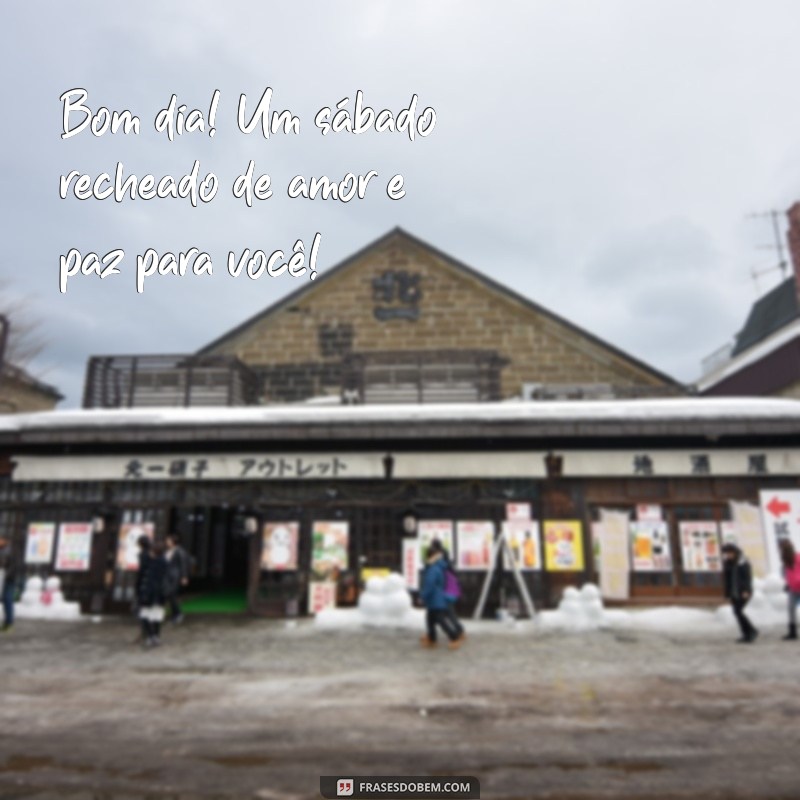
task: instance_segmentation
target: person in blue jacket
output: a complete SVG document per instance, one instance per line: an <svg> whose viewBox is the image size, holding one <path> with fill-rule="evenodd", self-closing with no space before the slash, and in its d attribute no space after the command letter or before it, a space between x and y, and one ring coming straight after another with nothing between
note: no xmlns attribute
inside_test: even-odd
<svg viewBox="0 0 800 800"><path fill-rule="evenodd" d="M445 591L445 574L447 566L443 547L440 541L434 540L428 548L425 567L422 578L420 596L426 608L427 634L420 639L423 647L432 647L436 645L437 639L437 626L441 628L450 641L448 646L454 650L462 644L462 638L458 630L453 624L448 611L449 601Z"/></svg>

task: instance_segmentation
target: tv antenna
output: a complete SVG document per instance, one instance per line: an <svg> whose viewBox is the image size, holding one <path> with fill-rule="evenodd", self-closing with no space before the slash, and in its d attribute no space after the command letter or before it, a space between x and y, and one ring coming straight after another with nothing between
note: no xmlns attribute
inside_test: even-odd
<svg viewBox="0 0 800 800"><path fill-rule="evenodd" d="M776 250L778 254L778 264L765 268L756 270L755 268L751 270L751 275L756 284L756 289L758 293L758 277L777 269L781 271L782 279L786 277L788 266L785 254L784 242L780 227L779 220L782 216L782 212L773 209L769 211L749 214L746 218L753 219L759 219L770 218L772 222L772 226L774 235L774 244L756 246L759 250Z"/></svg>

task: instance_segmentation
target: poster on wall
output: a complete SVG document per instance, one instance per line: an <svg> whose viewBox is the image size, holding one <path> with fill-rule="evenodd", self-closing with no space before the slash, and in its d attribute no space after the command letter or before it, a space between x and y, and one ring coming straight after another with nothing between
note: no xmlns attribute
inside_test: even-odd
<svg viewBox="0 0 800 800"><path fill-rule="evenodd" d="M402 540L402 573L408 588L414 591L418 591L420 587L420 572L422 565L418 540L415 538L406 538Z"/></svg>
<svg viewBox="0 0 800 800"><path fill-rule="evenodd" d="M424 561L427 550L433 540L439 540L448 554L452 561L454 557L453 536L453 524L451 520L420 520L418 523L418 544L420 551L420 558Z"/></svg>
<svg viewBox="0 0 800 800"><path fill-rule="evenodd" d="M721 570L721 555L717 522L712 521L681 521L679 527L684 572L717 572Z"/></svg>
<svg viewBox="0 0 800 800"><path fill-rule="evenodd" d="M532 514L531 503L510 503L506 505L506 519L510 521L514 521L531 520Z"/></svg>
<svg viewBox="0 0 800 800"><path fill-rule="evenodd" d="M504 522L502 528L502 533L507 543L518 568L523 571L530 571L541 570L542 566L541 559L539 522L537 520L511 519Z"/></svg>
<svg viewBox="0 0 800 800"><path fill-rule="evenodd" d="M87 523L63 523L59 524L58 539L55 566L55 571L88 571L90 567L93 527L91 522Z"/></svg>
<svg viewBox="0 0 800 800"><path fill-rule="evenodd" d="M261 562L261 569L268 571L292 571L298 569L299 522L266 522L263 528Z"/></svg>
<svg viewBox="0 0 800 800"><path fill-rule="evenodd" d="M138 571L139 553L138 541L141 536L146 536L153 542L155 531L155 525L151 522L143 523L125 523L120 526L117 554L117 569L125 571Z"/></svg>
<svg viewBox="0 0 800 800"><path fill-rule="evenodd" d="M582 523L578 520L550 520L544 522L545 568L550 571L582 571L584 567L584 559L582 529Z"/></svg>
<svg viewBox="0 0 800 800"><path fill-rule="evenodd" d="M731 521L721 523L721 531L723 542L730 541L741 548L749 560L755 577L765 577L769 572L769 556L759 506L747 502L729 501L731 516Z"/></svg>
<svg viewBox="0 0 800 800"><path fill-rule="evenodd" d="M800 553L800 490L794 489L776 489L759 491L761 516L767 551L770 571L780 573L782 569L779 553L779 547L778 542L782 539L787 538L791 540L796 550Z"/></svg>
<svg viewBox="0 0 800 800"><path fill-rule="evenodd" d="M337 584L333 581L310 581L309 588L308 613L312 614L316 614L323 610L336 607L336 596Z"/></svg>
<svg viewBox="0 0 800 800"><path fill-rule="evenodd" d="M657 571L668 572L672 570L672 562L668 527L665 521L634 521L630 527L630 541L633 566L633 570L639 572Z"/></svg>
<svg viewBox="0 0 800 800"><path fill-rule="evenodd" d="M488 570L491 565L495 529L492 521L457 521L457 570Z"/></svg>
<svg viewBox="0 0 800 800"><path fill-rule="evenodd" d="M33 522L28 525L25 554L25 564L49 564L52 559L56 528L55 523L45 522Z"/></svg>
<svg viewBox="0 0 800 800"><path fill-rule="evenodd" d="M349 525L348 521L315 521L312 525L312 551L311 570L315 581L335 581L341 571L348 569Z"/></svg>
<svg viewBox="0 0 800 800"><path fill-rule="evenodd" d="M652 504L637 504L636 509L636 520L642 522L657 522L663 520L662 509L660 505Z"/></svg>
<svg viewBox="0 0 800 800"><path fill-rule="evenodd" d="M595 569L598 574L601 593L605 599L622 600L628 599L630 592L630 576L629 533L630 515L628 511L623 511L600 508L599 513L599 521L592 524L592 547L596 559L594 563Z"/></svg>

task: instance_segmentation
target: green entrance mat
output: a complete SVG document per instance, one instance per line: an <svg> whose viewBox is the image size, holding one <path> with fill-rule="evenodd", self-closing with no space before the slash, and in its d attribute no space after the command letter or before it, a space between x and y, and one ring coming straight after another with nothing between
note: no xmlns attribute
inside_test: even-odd
<svg viewBox="0 0 800 800"><path fill-rule="evenodd" d="M216 613L225 614L242 613L247 610L247 599L245 590L222 590L199 595L182 602L182 611L186 614L203 613L201 614Z"/></svg>

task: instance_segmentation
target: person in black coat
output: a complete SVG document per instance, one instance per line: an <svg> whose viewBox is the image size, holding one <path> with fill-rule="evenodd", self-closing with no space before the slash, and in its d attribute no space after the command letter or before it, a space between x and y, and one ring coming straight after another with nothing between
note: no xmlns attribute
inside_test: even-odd
<svg viewBox="0 0 800 800"><path fill-rule="evenodd" d="M2 602L4 617L2 631L10 631L14 622L14 601L16 589L16 560L13 553L10 540L4 537L0 537L0 571L2 571L2 577L0 581L2 593Z"/></svg>
<svg viewBox="0 0 800 800"><path fill-rule="evenodd" d="M164 545L160 543L151 544L147 537L143 537L139 540L140 554L136 586L140 620L142 625L144 647L152 647L160 644L161 624L164 620L165 586L167 579L168 566L164 554Z"/></svg>
<svg viewBox="0 0 800 800"><path fill-rule="evenodd" d="M732 543L727 543L722 547L725 595L730 601L733 611L742 633L739 643L753 643L758 635L758 631L743 611L752 596L752 570L750 564L739 547Z"/></svg>

